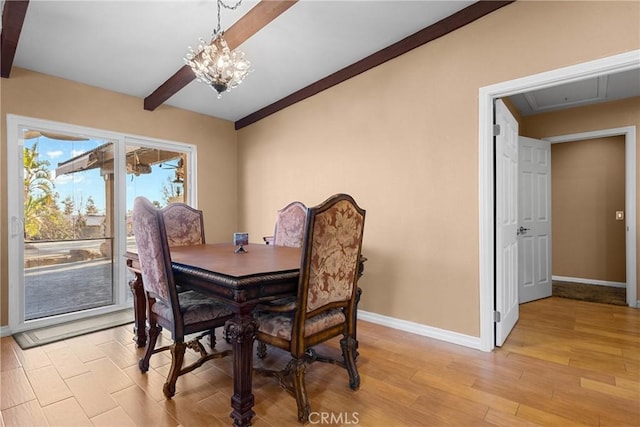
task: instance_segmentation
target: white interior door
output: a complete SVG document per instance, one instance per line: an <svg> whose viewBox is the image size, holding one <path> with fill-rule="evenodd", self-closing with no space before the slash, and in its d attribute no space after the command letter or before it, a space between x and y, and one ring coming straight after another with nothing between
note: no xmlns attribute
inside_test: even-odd
<svg viewBox="0 0 640 427"><path fill-rule="evenodd" d="M499 127L495 140L496 196L496 291L495 309L498 314L496 321L496 346L501 346L514 326L519 317L518 284L518 206L517 198L518 188L518 123L502 101L498 99L495 106L495 122Z"/></svg>
<svg viewBox="0 0 640 427"><path fill-rule="evenodd" d="M519 136L519 184L518 203L519 221L518 282L518 294L519 302L523 303L552 296L551 258L551 171L550 142Z"/></svg>

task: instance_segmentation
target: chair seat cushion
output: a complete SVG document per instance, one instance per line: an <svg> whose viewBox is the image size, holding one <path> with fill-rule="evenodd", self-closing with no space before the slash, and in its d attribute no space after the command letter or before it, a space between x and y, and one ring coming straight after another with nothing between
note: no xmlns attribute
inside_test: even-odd
<svg viewBox="0 0 640 427"><path fill-rule="evenodd" d="M290 341L291 339L292 325L295 312L279 313L262 312L257 315L258 329L260 332ZM342 309L333 309L310 318L309 317L305 323L304 337L308 337L338 324L345 323L346 319Z"/></svg>
<svg viewBox="0 0 640 427"><path fill-rule="evenodd" d="M178 293L178 297L180 306L180 310L183 316L184 325L196 323L224 317L232 315L232 312L222 303L198 292L190 290ZM168 319L172 319L172 312L170 306L158 298L152 307L152 311L161 317Z"/></svg>
<svg viewBox="0 0 640 427"><path fill-rule="evenodd" d="M281 298L275 300L269 301L260 304L256 307L256 311L281 312L279 313L295 311L296 306L296 296L287 297Z"/></svg>

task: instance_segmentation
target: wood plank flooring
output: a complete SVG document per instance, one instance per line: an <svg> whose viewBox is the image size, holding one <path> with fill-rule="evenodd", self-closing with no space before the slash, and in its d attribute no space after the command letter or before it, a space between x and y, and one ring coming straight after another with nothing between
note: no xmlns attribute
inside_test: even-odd
<svg viewBox="0 0 640 427"><path fill-rule="evenodd" d="M378 426L533 426L640 426L640 310L553 297L520 306L520 320L502 348L486 353L361 321L358 327L360 346L359 369L362 387L356 393L349 389L346 371L336 366L317 363L307 369L307 383L315 424ZM231 359L214 360L178 379L176 397L166 401L162 394L162 384L169 368L170 358L167 352L152 356L150 372L141 375L136 364L142 350L135 347L129 325L23 351L11 337L1 338L1 359L0 426L184 426L229 426L231 385ZM295 400L280 388L272 378L254 376L255 426L297 426ZM288 361L285 353L270 348L266 360L256 362L256 366L281 367ZM321 352L337 354L337 342L320 347ZM219 340L219 349L227 345Z"/></svg>

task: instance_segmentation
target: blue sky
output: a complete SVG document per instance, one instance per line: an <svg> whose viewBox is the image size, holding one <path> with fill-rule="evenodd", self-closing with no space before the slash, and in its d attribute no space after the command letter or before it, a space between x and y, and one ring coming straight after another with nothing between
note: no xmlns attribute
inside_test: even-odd
<svg viewBox="0 0 640 427"><path fill-rule="evenodd" d="M34 144L38 144L39 159L50 162L49 168L55 187L54 191L60 194L59 201L63 201L68 195L76 202L76 209L79 205L86 206L87 197L91 197L100 212L104 214L105 206L105 182L98 168L71 174L63 174L55 177L55 170L58 164L104 144L106 141L101 140L67 141L48 138L40 135L40 137L24 140L25 147L31 148ZM143 195L152 201L159 201L164 204L162 189L163 185L169 185L167 179L174 179L174 170L153 165L151 174L135 176L127 173L125 182L128 208L132 207L134 198L139 195Z"/></svg>

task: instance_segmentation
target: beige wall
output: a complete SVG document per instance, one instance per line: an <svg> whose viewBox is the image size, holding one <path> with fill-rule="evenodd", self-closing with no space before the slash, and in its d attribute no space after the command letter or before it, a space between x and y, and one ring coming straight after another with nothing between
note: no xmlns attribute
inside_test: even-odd
<svg viewBox="0 0 640 427"><path fill-rule="evenodd" d="M297 104L239 131L239 226L255 237L272 233L275 211L296 198L311 206L338 192L349 192L367 212L363 252L369 258L361 284L364 291L360 309L478 337L479 329L478 97L480 87L640 48L639 2L540 2L517 1L467 26Z"/></svg>
<svg viewBox="0 0 640 427"><path fill-rule="evenodd" d="M625 136L613 137L555 144L551 148L552 182L552 230L553 254L552 267L554 275L577 278L619 282L626 282L625 243L625 220L616 220L615 212L625 210Z"/></svg>
<svg viewBox="0 0 640 427"><path fill-rule="evenodd" d="M9 79L0 79L2 121L0 159L6 158L6 114L13 114L95 128L197 145L198 163L198 207L204 211L207 241L229 240L237 227L237 159L236 136L233 123L163 105L153 112L143 110L143 100L40 74L14 68ZM7 305L8 290L7 263L7 235L6 164L4 160L0 162L0 213L1 247L0 325L8 325Z"/></svg>
<svg viewBox="0 0 640 427"><path fill-rule="evenodd" d="M571 109L557 112L553 112L526 117L521 123L520 132L524 135L535 138L541 138L564 135L630 126L636 126L636 145L640 140L640 96L619 101ZM640 200L640 173L637 173L636 192L636 201ZM640 150L636 146L636 170L640 164ZM640 254L640 238L636 237L636 253ZM640 224L640 212L636 207L636 224ZM640 263L637 263L637 270L636 277L640 279ZM638 295L640 296L640 280L637 284Z"/></svg>

